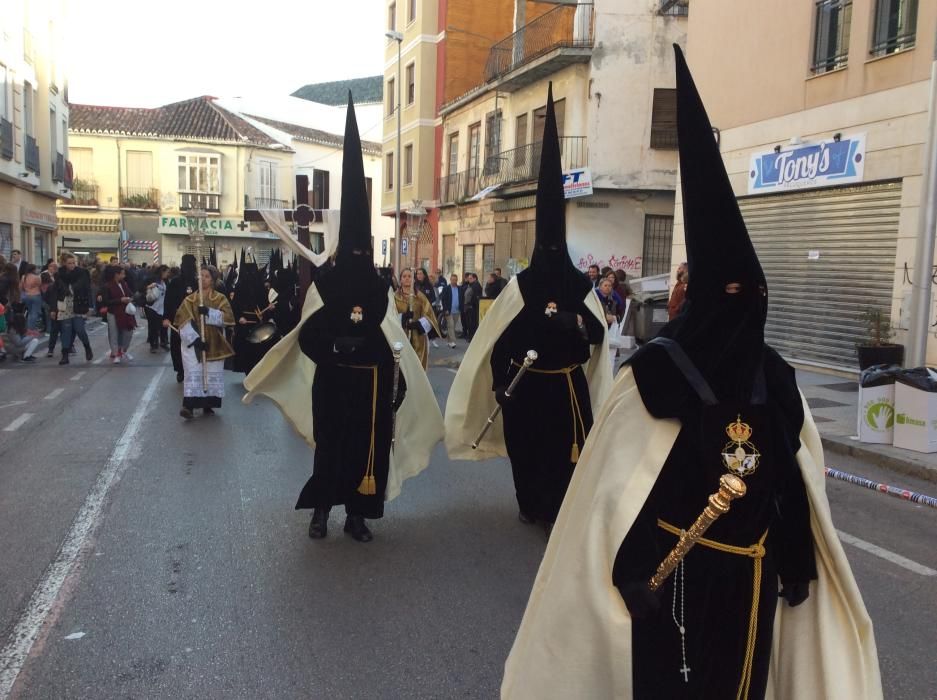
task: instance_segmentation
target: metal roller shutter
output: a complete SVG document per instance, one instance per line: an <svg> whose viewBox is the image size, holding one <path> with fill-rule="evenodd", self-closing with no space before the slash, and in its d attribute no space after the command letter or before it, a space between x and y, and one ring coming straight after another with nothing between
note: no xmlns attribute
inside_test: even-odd
<svg viewBox="0 0 937 700"><path fill-rule="evenodd" d="M867 336L860 314L867 307L876 307L890 313L893 288L902 183L894 182L798 193L741 198L739 204L766 276L769 288L769 312L765 340L788 359L854 370L857 365L855 345Z"/></svg>

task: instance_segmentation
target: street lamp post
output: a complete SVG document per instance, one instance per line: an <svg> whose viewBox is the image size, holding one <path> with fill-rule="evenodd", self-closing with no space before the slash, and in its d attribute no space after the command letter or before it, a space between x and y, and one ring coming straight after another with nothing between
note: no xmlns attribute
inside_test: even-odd
<svg viewBox="0 0 937 700"><path fill-rule="evenodd" d="M396 194L395 215L395 233L394 237L395 243L395 273L399 276L401 268L401 228L400 224L401 204L400 190L401 182L401 93L402 86L401 67L401 48L404 37L402 33L395 30L385 32L386 37L397 42L397 76L396 83L397 91L395 108L397 115L397 126L395 160L395 179L394 186Z"/></svg>

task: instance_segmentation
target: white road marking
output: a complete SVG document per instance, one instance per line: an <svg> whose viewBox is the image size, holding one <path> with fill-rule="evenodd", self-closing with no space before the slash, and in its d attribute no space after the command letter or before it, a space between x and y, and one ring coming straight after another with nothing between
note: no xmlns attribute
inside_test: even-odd
<svg viewBox="0 0 937 700"><path fill-rule="evenodd" d="M12 401L4 404L0 404L0 409L5 408L13 407L19 405L25 404L28 402L24 400L15 400L17 401Z"/></svg>
<svg viewBox="0 0 937 700"><path fill-rule="evenodd" d="M937 576L937 571L893 552L839 530L836 531L842 542L849 544L857 548L886 560L896 565L923 576Z"/></svg>
<svg viewBox="0 0 937 700"><path fill-rule="evenodd" d="M134 455L131 451L140 426L156 393L164 371L161 367L153 376L134 412L120 436L86 500L77 514L55 558L46 571L12 630L5 645L0 651L0 698L7 698L47 618L52 610L61 589L76 563L85 544L98 526L110 490L118 482Z"/></svg>
<svg viewBox="0 0 937 700"><path fill-rule="evenodd" d="M71 381L79 381L81 378L85 373L85 371L79 371L75 376L71 377Z"/></svg>
<svg viewBox="0 0 937 700"><path fill-rule="evenodd" d="M12 432L17 430L32 418L34 414L30 413L23 413L6 427L3 430L6 432Z"/></svg>
<svg viewBox="0 0 937 700"><path fill-rule="evenodd" d="M44 397L44 400L53 400L55 399L64 392L64 388L59 388L54 390Z"/></svg>

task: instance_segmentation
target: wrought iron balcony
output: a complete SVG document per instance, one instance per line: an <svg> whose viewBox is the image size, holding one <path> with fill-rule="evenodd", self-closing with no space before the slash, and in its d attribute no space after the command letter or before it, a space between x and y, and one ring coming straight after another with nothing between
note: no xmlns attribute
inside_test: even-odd
<svg viewBox="0 0 937 700"><path fill-rule="evenodd" d="M0 156L7 160L12 160L14 153L13 126L11 122L4 118L0 118Z"/></svg>
<svg viewBox="0 0 937 700"><path fill-rule="evenodd" d="M31 171L37 175L40 175L40 161L39 148L35 138L28 135L25 138L25 162L27 171Z"/></svg>
<svg viewBox="0 0 937 700"><path fill-rule="evenodd" d="M488 158L481 172L476 169L467 170L439 178L439 200L441 204L459 203L473 196L483 189L495 185L508 186L538 180L543 142L539 141L499 153ZM588 165L588 154L586 137L582 136L560 138L562 169L567 170Z"/></svg>
<svg viewBox="0 0 937 700"><path fill-rule="evenodd" d="M155 188L129 187L121 187L119 191L119 200L121 208L134 209L155 210L159 210L159 191Z"/></svg>
<svg viewBox="0 0 937 700"><path fill-rule="evenodd" d="M94 181L75 178L72 184L72 193L71 200L63 203L66 205L74 206L93 207L99 206L98 195L98 186Z"/></svg>
<svg viewBox="0 0 937 700"><path fill-rule="evenodd" d="M288 200L274 198L258 197L253 197L252 202L252 208L257 209L287 209L292 207Z"/></svg>
<svg viewBox="0 0 937 700"><path fill-rule="evenodd" d="M220 193L179 192L179 210L184 211L192 209L200 209L206 211L215 213L220 212Z"/></svg>
<svg viewBox="0 0 937 700"><path fill-rule="evenodd" d="M64 155L59 153L53 154L52 163L52 178L53 182L64 182L65 176L65 162Z"/></svg>
<svg viewBox="0 0 937 700"><path fill-rule="evenodd" d="M592 49L594 41L594 13L592 3L581 3L577 5L558 6L520 28L511 35L491 47L485 70L485 81L491 81L499 78L557 50L568 49ZM563 66L549 66L548 72L554 72ZM577 59L582 60L589 58L587 54Z"/></svg>
<svg viewBox="0 0 937 700"><path fill-rule="evenodd" d="M688 16L689 10L689 0L660 0L660 7L658 11L659 15L672 16Z"/></svg>

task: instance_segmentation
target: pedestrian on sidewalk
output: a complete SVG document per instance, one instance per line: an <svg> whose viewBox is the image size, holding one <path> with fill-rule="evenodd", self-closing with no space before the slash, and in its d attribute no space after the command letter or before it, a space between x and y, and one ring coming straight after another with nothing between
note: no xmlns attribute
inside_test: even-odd
<svg viewBox="0 0 937 700"><path fill-rule="evenodd" d="M184 372L184 397L180 415L187 420L193 418L195 409L202 409L203 415L214 415L214 409L221 407L225 391L223 371L225 359L235 354L224 334L225 327L233 327L235 322L233 312L225 295L214 288L219 275L216 268L204 265L200 272L201 295L197 292L188 295L174 317L181 341Z"/></svg>
<svg viewBox="0 0 937 700"><path fill-rule="evenodd" d="M478 327L479 321L479 304L483 294L483 290L475 273L466 273L463 289L464 309L462 315L462 321L466 340L470 343Z"/></svg>
<svg viewBox="0 0 937 700"><path fill-rule="evenodd" d="M161 346L164 350L169 350L168 337L168 330L163 324L165 307L166 287L169 270L167 265L160 265L155 271L154 277L147 287L146 292L146 299L147 303L144 309L147 321L148 331L147 340L150 346L150 352L155 354Z"/></svg>
<svg viewBox="0 0 937 700"><path fill-rule="evenodd" d="M69 356L73 354L75 338L80 339L84 347L86 361L90 362L93 358L92 348L85 324L85 316L89 310L92 296L89 272L85 269L78 266L76 257L68 252L62 256L62 267L58 270L55 283L52 288L55 297L49 300L54 302L54 317L61 330L62 356L59 365L69 365ZM54 340L50 339L50 354L54 347Z"/></svg>
<svg viewBox="0 0 937 700"><path fill-rule="evenodd" d="M450 278L450 284L444 288L440 296L442 307L442 313L447 317L447 334L449 348L456 348L455 338L458 337L456 327L458 325L461 331L461 335L464 335L464 326L462 322L463 292L459 284L457 274L452 274Z"/></svg>
<svg viewBox="0 0 937 700"><path fill-rule="evenodd" d="M26 319L22 314L15 314L12 323L7 331L4 355L8 353L16 360L26 363L31 363L36 361L34 353L39 343L39 339L28 335Z"/></svg>
<svg viewBox="0 0 937 700"><path fill-rule="evenodd" d="M125 279L126 272L121 266L110 266L105 272L106 283L103 296L103 302L107 309L108 339L111 350L112 364L119 364L123 361L133 361L133 356L128 352L136 324L135 316L127 311L127 306L131 303L132 293Z"/></svg>

